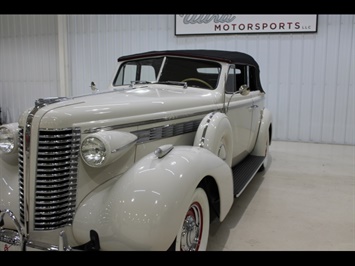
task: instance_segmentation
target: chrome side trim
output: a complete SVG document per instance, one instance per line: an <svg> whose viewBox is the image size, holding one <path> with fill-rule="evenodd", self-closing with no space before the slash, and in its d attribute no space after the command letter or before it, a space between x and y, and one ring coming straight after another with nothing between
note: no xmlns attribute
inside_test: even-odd
<svg viewBox="0 0 355 266"><path fill-rule="evenodd" d="M203 148L204 147L205 139L207 131L207 130L212 119L212 118L216 112L212 112L207 120L205 126L204 124L204 129L202 134L200 142L198 146Z"/></svg>
<svg viewBox="0 0 355 266"><path fill-rule="evenodd" d="M196 132L199 125L200 125L201 119L196 119L198 120L193 120L181 123L171 124L166 125L158 127L154 127L141 130L133 131L130 133L137 135L138 139L137 138L137 143L140 144L145 143L151 141L172 137L193 132Z"/></svg>
<svg viewBox="0 0 355 266"><path fill-rule="evenodd" d="M111 153L115 153L120 151L129 149L130 148L134 145L136 144L138 137L136 139L129 143L123 146L124 147L117 148L111 151Z"/></svg>
<svg viewBox="0 0 355 266"><path fill-rule="evenodd" d="M127 123L118 125L106 126L98 127L94 127L90 129L87 129L83 131L84 134L100 132L101 131L106 131L115 130L123 128L140 126L152 124L154 123L165 122L179 119L192 117L201 115L205 115L211 112L221 111L222 113L222 109L212 109L214 110L210 110L188 114L183 115L166 117L144 121L135 122L131 123Z"/></svg>

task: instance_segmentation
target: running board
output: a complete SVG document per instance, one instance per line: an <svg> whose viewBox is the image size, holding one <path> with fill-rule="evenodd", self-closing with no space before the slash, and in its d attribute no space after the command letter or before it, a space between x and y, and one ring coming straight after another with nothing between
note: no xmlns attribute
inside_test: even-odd
<svg viewBox="0 0 355 266"><path fill-rule="evenodd" d="M256 174L258 171L263 162L265 157L261 156L248 155L245 159L232 168L233 177L234 185L234 196L238 198L245 188Z"/></svg>

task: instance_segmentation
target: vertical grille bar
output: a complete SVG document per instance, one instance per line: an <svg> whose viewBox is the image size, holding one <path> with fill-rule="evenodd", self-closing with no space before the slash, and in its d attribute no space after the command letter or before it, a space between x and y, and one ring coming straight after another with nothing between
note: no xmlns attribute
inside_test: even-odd
<svg viewBox="0 0 355 266"><path fill-rule="evenodd" d="M20 220L23 225L25 220L24 215L24 164L24 160L23 156L24 152L23 150L24 148L23 143L24 145L24 132L23 128L19 128L19 138L18 157L19 177L19 194L20 202L19 200L20 207L19 205L20 215Z"/></svg>

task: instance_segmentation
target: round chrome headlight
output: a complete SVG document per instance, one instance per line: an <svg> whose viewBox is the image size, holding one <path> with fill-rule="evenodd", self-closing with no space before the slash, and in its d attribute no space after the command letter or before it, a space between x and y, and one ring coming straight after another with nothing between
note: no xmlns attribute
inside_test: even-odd
<svg viewBox="0 0 355 266"><path fill-rule="evenodd" d="M1 151L8 154L13 152L17 150L17 140L18 136L17 132L18 124L15 123L6 125L0 127L0 151Z"/></svg>
<svg viewBox="0 0 355 266"><path fill-rule="evenodd" d="M89 165L95 167L101 166L104 162L107 156L107 151L105 145L99 138L93 137L87 137L82 143L81 148L81 152L83 160Z"/></svg>
<svg viewBox="0 0 355 266"><path fill-rule="evenodd" d="M81 145L81 156L85 163L92 167L102 167L107 165L117 160L127 153L136 144L137 136L128 132L116 131L104 131L91 134L84 138Z"/></svg>

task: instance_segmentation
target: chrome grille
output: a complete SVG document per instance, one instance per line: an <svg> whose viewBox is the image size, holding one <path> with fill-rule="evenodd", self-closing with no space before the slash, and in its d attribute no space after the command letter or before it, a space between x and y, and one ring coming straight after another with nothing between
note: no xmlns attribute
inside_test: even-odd
<svg viewBox="0 0 355 266"><path fill-rule="evenodd" d="M18 156L19 176L19 193L20 203L19 201L20 207L19 205L20 211L20 220L23 225L24 223L24 182L24 178L23 161L24 163L23 155L24 145L23 147L24 139L23 132L23 128L19 128L19 137Z"/></svg>
<svg viewBox="0 0 355 266"><path fill-rule="evenodd" d="M62 227L71 224L74 215L76 202L77 172L77 167L80 144L80 128L67 129L45 130L39 130L39 135L37 149L37 161L35 187L34 198L35 196L34 207L34 230L50 230ZM24 222L23 171L23 161L22 159L23 149L20 143L19 163L20 165L20 204L21 221ZM20 142L23 143L23 131L20 134Z"/></svg>

